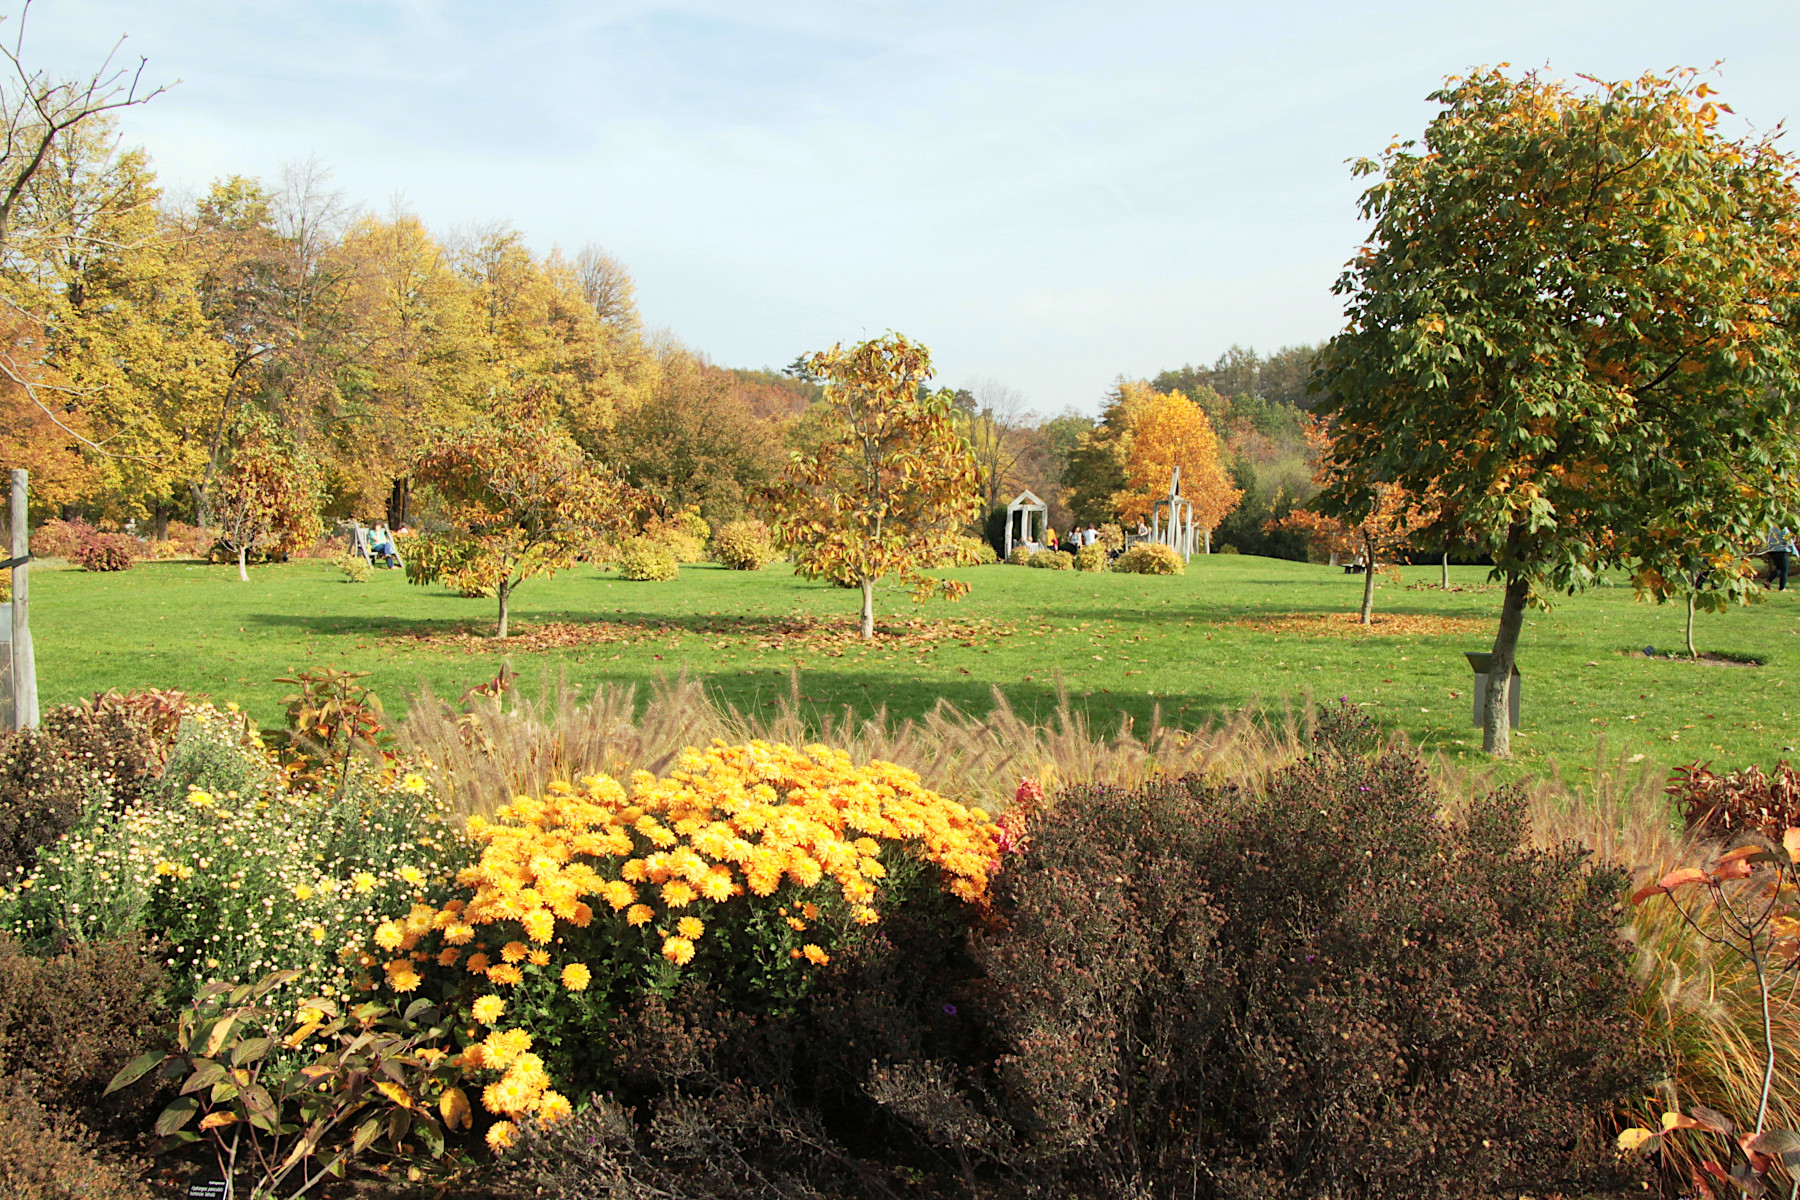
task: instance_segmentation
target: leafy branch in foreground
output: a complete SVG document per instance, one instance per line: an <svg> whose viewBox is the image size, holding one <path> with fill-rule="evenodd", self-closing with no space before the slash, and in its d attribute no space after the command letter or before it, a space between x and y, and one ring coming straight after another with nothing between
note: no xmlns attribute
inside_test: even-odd
<svg viewBox="0 0 1800 1200"><path fill-rule="evenodd" d="M430 1001L416 999L401 1014L382 1004L366 1003L345 1011L336 1001L323 997L306 1000L293 1015L268 1000L299 974L280 970L251 985L212 984L201 991L177 1020L174 1051L146 1053L125 1066L107 1087L108 1095L154 1072L165 1082L179 1083L180 1095L163 1109L154 1126L162 1150L207 1141L233 1197L240 1174L251 1177L250 1198L303 1196L328 1179L342 1178L354 1161L372 1150L410 1159L421 1145L434 1159L444 1156L446 1131L468 1130L473 1120L467 1097L454 1083L452 1062L438 1046L447 1033Z"/></svg>
<svg viewBox="0 0 1800 1200"><path fill-rule="evenodd" d="M1662 895L1697 936L1742 958L1754 973L1760 997L1765 1069L1754 1127L1744 1131L1729 1117L1704 1105L1690 1105L1688 1113L1664 1112L1660 1131L1632 1126L1618 1136L1619 1149L1635 1154L1682 1130L1714 1134L1725 1141L1729 1168L1712 1159L1703 1163L1693 1182L1703 1196L1717 1195L1700 1173L1746 1197L1771 1195L1767 1177L1777 1161L1790 1169L1789 1200L1800 1197L1800 1174L1791 1169L1800 1162L1800 1131L1766 1128L1774 1079L1776 1047L1770 1005L1775 976L1800 969L1800 833L1800 828L1787 828L1777 849L1760 841L1730 849L1706 868L1683 867L1640 889L1631 897L1636 905ZM1701 887L1700 899L1684 901L1680 892Z"/></svg>

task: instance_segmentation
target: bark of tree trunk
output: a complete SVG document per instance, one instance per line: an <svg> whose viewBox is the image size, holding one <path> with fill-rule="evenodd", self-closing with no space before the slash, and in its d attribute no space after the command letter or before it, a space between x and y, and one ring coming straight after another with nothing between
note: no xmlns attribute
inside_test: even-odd
<svg viewBox="0 0 1800 1200"><path fill-rule="evenodd" d="M1686 597L1686 613L1685 634L1686 648L1690 659L1697 658L1697 653L1694 640L1694 626L1696 605L1694 592L1689 591Z"/></svg>
<svg viewBox="0 0 1800 1200"><path fill-rule="evenodd" d="M1510 757L1510 686L1516 659L1516 649L1526 601L1529 594L1529 581L1521 577L1507 581L1500 623L1490 660L1484 718L1484 750L1498 758Z"/></svg>
<svg viewBox="0 0 1800 1200"><path fill-rule="evenodd" d="M1448 591L1450 584L1449 577L1448 548L1443 551L1441 562L1441 588Z"/></svg>
<svg viewBox="0 0 1800 1200"><path fill-rule="evenodd" d="M387 516L387 524L390 530L397 530L407 524L410 504L410 480L405 478L395 478L386 504Z"/></svg>
<svg viewBox="0 0 1800 1200"><path fill-rule="evenodd" d="M874 580L866 578L860 582L862 597L861 624L861 637L865 640L872 640L874 635L873 626L873 594Z"/></svg>
<svg viewBox="0 0 1800 1200"><path fill-rule="evenodd" d="M170 517L170 506L165 503L160 503L156 506L153 516L153 539L158 542L168 541L168 524Z"/></svg>
<svg viewBox="0 0 1800 1200"><path fill-rule="evenodd" d="M1374 596L1374 584L1376 569L1375 550L1371 539L1365 539L1365 551L1364 588L1360 612L1360 623L1366 626L1371 625Z"/></svg>
<svg viewBox="0 0 1800 1200"><path fill-rule="evenodd" d="M503 584L497 591L499 605L498 624L496 638L503 641L508 635L508 625L510 589Z"/></svg>
<svg viewBox="0 0 1800 1200"><path fill-rule="evenodd" d="M247 547L240 544L238 548L238 563L241 581L248 583L247 564Z"/></svg>

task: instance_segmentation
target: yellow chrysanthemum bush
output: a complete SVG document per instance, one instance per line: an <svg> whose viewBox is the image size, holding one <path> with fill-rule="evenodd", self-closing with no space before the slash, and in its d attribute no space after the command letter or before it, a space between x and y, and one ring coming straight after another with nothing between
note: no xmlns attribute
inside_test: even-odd
<svg viewBox="0 0 1800 1200"><path fill-rule="evenodd" d="M482 1105L500 1121L488 1135L496 1149L509 1145L521 1117L550 1122L570 1111L564 1092L597 1085L595 1040L622 1006L645 995L671 995L682 983L701 983L742 1011L782 1011L799 1001L839 949L855 942L900 897L922 887L970 905L983 905L999 839L987 816L925 789L915 773L887 762L857 765L845 754L819 746L715 743L686 753L666 778L639 772L625 785L604 775L550 787L543 797L520 797L489 819L470 817L467 834L480 848L480 860L458 875L459 895L437 909L419 904L377 926L387 988L405 993L421 990L466 1004L464 1064L482 1086Z"/></svg>

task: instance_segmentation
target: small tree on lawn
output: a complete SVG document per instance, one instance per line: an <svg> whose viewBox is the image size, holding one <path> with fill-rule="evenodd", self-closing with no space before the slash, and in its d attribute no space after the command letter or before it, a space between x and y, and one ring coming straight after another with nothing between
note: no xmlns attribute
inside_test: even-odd
<svg viewBox="0 0 1800 1200"><path fill-rule="evenodd" d="M976 467L970 448L955 427L951 391L926 392L920 385L932 376L928 348L893 333L846 348L840 345L805 358L807 369L825 382L824 435L816 450L795 452L771 498L782 544L795 553L799 573L810 578L830 578L861 588L861 637L874 637L873 594L876 580L892 575L913 586L917 600L936 593L953 599L967 592L967 583L930 578L922 571L941 555L941 541L977 516L980 506Z"/></svg>
<svg viewBox="0 0 1800 1200"><path fill-rule="evenodd" d="M1716 131L1720 111L1690 71L1575 91L1561 84L1495 70L1447 82L1422 150L1405 142L1358 170L1385 174L1361 202L1375 230L1336 288L1347 297L1348 328L1325 351L1313 385L1326 393L1317 410L1335 417L1337 478L1322 496L1321 510L1353 521L1372 509L1384 484L1422 495L1435 487L1467 538L1491 555L1505 590L1489 678L1510 682L1526 602L1584 587L1608 567L1629 567L1640 589L1654 595L1685 589L1683 570L1702 560L1715 569L1714 592L1743 600L1755 586L1747 551L1779 510L1791 509L1800 467L1794 420L1800 412L1800 223L1793 162L1766 139L1727 140ZM1498 757L1510 753L1507 685L1489 688L1483 745Z"/></svg>
<svg viewBox="0 0 1800 1200"><path fill-rule="evenodd" d="M1393 484L1373 484L1373 503L1353 522L1309 509L1297 509L1284 517L1265 523L1266 530L1300 533L1316 548L1345 559L1361 554L1364 564L1363 591L1359 613L1363 626L1372 623L1376 571L1383 570L1398 582L1400 576L1391 564L1421 531L1439 521L1436 503L1418 501L1403 488ZM1307 430L1306 436L1316 484L1323 490L1329 487L1337 475L1331 457L1331 438L1317 423Z"/></svg>
<svg viewBox="0 0 1800 1200"><path fill-rule="evenodd" d="M441 582L467 594L492 594L498 601L497 639L507 638L510 596L522 581L568 568L600 538L629 530L636 493L585 456L561 428L534 416L505 418L438 435L416 462L413 479L434 492L451 529L409 540L405 564L410 583Z"/></svg>
<svg viewBox="0 0 1800 1200"><path fill-rule="evenodd" d="M230 462L220 479L213 507L220 529L218 547L237 558L241 580L248 582L247 566L250 556L265 557L291 553L313 543L324 532L319 512L322 496L316 468L289 445L270 417L259 410L245 407L235 421Z"/></svg>

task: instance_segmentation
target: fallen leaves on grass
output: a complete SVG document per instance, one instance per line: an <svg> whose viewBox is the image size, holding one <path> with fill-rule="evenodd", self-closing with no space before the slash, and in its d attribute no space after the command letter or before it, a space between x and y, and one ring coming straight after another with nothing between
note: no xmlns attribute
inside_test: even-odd
<svg viewBox="0 0 1800 1200"><path fill-rule="evenodd" d="M1492 631L1493 622L1485 618L1451 617L1429 614L1376 613L1370 626L1362 625L1356 612L1278 614L1240 618L1225 624L1258 632L1307 636L1351 637L1356 636L1438 636L1474 634Z"/></svg>
<svg viewBox="0 0 1800 1200"><path fill-rule="evenodd" d="M776 653L815 652L827 657L840 657L853 648L904 649L928 652L953 643L971 648L1017 632L1011 624L982 619L973 621L936 621L923 618L877 621L875 641L864 643L857 619L800 615L778 618L709 618L685 624L644 621L565 621L515 625L513 634L503 641L492 638L478 625L456 630L390 633L382 640L468 654L540 652L609 644L628 645L659 644L668 649L687 636L700 638L715 649L734 648Z"/></svg>

